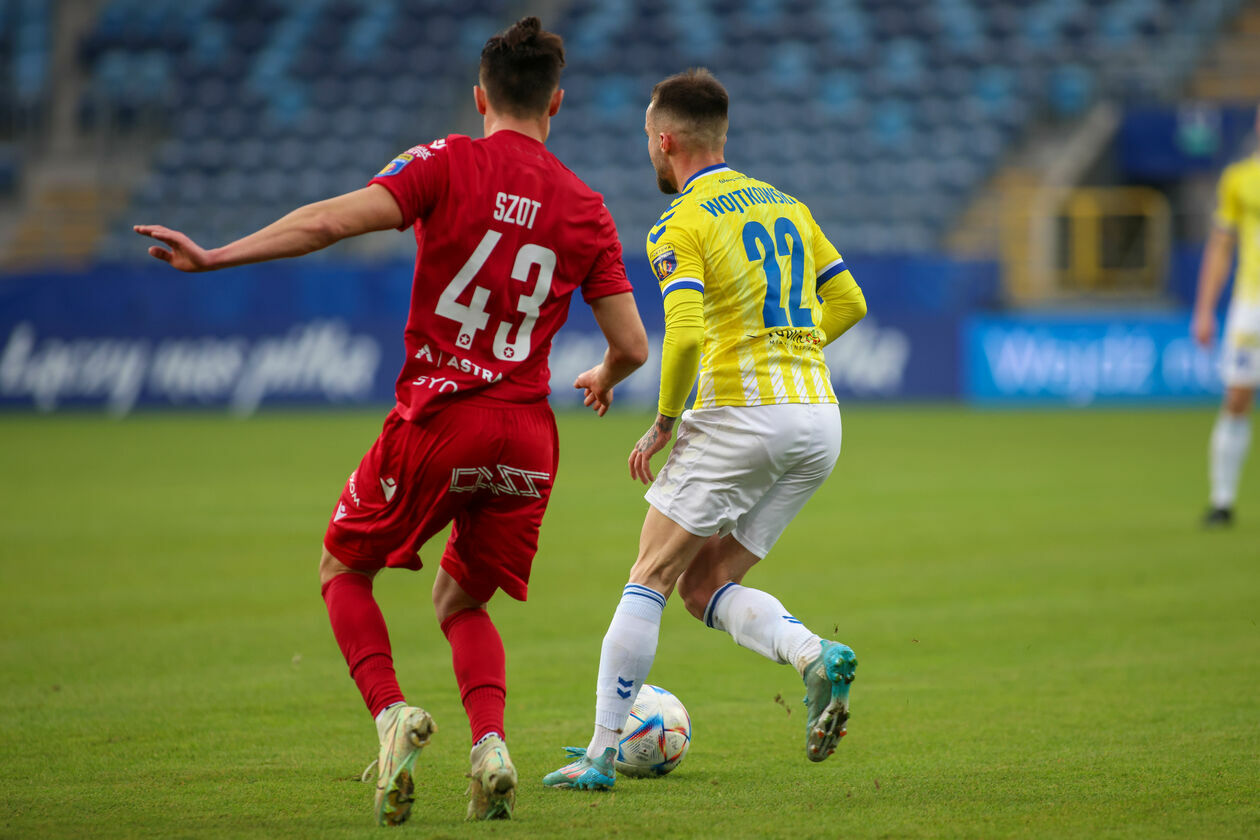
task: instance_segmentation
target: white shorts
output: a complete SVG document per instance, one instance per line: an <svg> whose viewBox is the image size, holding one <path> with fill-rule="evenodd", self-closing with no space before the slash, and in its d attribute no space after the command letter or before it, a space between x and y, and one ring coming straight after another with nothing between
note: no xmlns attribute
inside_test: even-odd
<svg viewBox="0 0 1260 840"><path fill-rule="evenodd" d="M1222 378L1226 387L1242 387L1255 388L1260 385L1260 304L1239 302L1235 300L1231 304L1227 315L1221 361Z"/></svg>
<svg viewBox="0 0 1260 840"><path fill-rule="evenodd" d="M695 536L732 535L757 557L765 557L794 517L833 470L841 448L842 429L839 408L834 404L788 404L746 407L728 406L686 411L680 419L675 446L645 497L652 506Z"/></svg>

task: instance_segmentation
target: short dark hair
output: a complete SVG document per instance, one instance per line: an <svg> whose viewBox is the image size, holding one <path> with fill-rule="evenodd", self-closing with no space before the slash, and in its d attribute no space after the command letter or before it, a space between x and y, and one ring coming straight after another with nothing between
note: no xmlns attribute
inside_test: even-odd
<svg viewBox="0 0 1260 840"><path fill-rule="evenodd" d="M546 112L552 96L559 84L560 73L565 64L563 39L557 34L543 30L538 17L529 15L487 41L481 53L479 73L480 83L494 108L520 118L534 117Z"/></svg>
<svg viewBox="0 0 1260 840"><path fill-rule="evenodd" d="M656 114L678 124L699 143L709 147L720 144L727 131L729 98L725 88L708 69L701 67L689 69L658 82L653 88L651 102Z"/></svg>

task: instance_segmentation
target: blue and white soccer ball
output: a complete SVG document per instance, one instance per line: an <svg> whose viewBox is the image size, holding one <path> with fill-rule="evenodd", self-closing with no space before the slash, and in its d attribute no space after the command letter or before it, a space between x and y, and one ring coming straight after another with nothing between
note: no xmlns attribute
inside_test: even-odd
<svg viewBox="0 0 1260 840"><path fill-rule="evenodd" d="M645 684L637 695L624 728L617 755L616 772L631 777L645 777L662 776L673 770L687 753L691 738L691 726L688 712L678 698L668 691L655 685Z"/></svg>

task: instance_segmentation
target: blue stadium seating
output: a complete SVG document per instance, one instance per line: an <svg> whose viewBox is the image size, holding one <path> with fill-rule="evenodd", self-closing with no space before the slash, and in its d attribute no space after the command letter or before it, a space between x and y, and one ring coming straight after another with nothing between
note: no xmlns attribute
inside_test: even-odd
<svg viewBox="0 0 1260 840"><path fill-rule="evenodd" d="M704 60L733 94L727 160L808 200L821 221L845 228L836 236L843 248L865 251L935 250L954 217L1032 120L1077 117L1100 95L1148 97L1163 93L1182 76L1144 77L1130 50L1160 51L1202 43L1235 4L1228 0L1026 0L823 0L814 3L741 0L690 0L680 11L685 25L655 25L662 17L660 3L621 4L576 0L554 26L571 37L566 110L557 121L552 148L592 185L609 190L608 203L623 226L642 232L663 207L640 144L623 142L602 128L623 113L628 81L647 74L629 94L637 113L624 115L633 134L652 84L658 77ZM610 165L622 166L629 155L629 175L608 173ZM631 21L631 4L649 31Z"/></svg>
<svg viewBox="0 0 1260 840"><path fill-rule="evenodd" d="M44 116L49 92L52 43L52 11L44 0L0 0L0 127L5 139L13 139L16 132L32 127Z"/></svg>
<svg viewBox="0 0 1260 840"><path fill-rule="evenodd" d="M138 219L158 220L188 229L209 243L232 239L300 203L358 187L403 148L449 131L456 94L466 96L475 78L476 60L486 36L503 25L505 0L465 0L457 17L440 1L365 0L111 0L79 51L93 81L79 114L86 123L105 121L124 130L147 111L166 116L169 136L156 153L149 179L137 190L127 217L112 233L105 250L107 259L134 257L136 247L126 225ZM237 210L223 212L223 202L232 202Z"/></svg>
<svg viewBox="0 0 1260 840"><path fill-rule="evenodd" d="M566 105L555 121L551 149L605 196L632 249L665 205L648 165L641 120L651 87L661 76L698 63L711 67L732 91L728 161L805 199L845 251L930 251L1011 146L1036 119L1074 119L1101 96L1155 97L1175 87L1238 0L569 0L546 24L567 37ZM481 44L518 6L503 0L464 0L457 7L433 0L109 0L78 53L93 81L80 118L122 125L156 113L169 127L149 174L107 247L107 256L139 258L125 225L142 218L185 227L209 242L229 240L307 200L357 187L398 150L449 131L467 103ZM12 24L43 4L33 0L0 0L0 59L17 68L17 53L47 54L34 23L16 38ZM30 68L20 72L24 89L48 83ZM1135 55L1168 55L1167 62L1133 61Z"/></svg>
<svg viewBox="0 0 1260 840"><path fill-rule="evenodd" d="M16 196L20 186L25 147L38 137L47 117L51 78L52 28L52 11L45 0L0 0L0 197Z"/></svg>

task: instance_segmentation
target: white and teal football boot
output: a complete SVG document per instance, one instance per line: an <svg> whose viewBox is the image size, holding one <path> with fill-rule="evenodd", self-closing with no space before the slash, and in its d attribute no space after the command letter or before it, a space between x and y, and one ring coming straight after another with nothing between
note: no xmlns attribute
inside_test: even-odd
<svg viewBox="0 0 1260 840"><path fill-rule="evenodd" d="M617 751L616 747L607 747L598 758L593 760L588 757L585 749L577 747L565 747L567 755L573 760L568 764L544 777L543 782L546 786L565 789L606 790L613 788L615 781L615 762Z"/></svg>
<svg viewBox="0 0 1260 840"><path fill-rule="evenodd" d="M810 761L821 762L834 753L837 743L846 733L846 723L849 718L849 695L850 685L854 679L857 662L854 650L840 643L823 639L820 654L806 669L803 678L807 691L804 701L807 708L807 727L806 754Z"/></svg>

